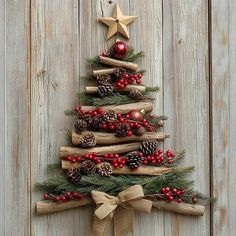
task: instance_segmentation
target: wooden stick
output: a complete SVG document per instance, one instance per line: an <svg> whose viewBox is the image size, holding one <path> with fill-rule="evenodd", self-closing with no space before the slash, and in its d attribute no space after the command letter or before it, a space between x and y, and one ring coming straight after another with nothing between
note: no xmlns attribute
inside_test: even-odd
<svg viewBox="0 0 236 236"><path fill-rule="evenodd" d="M143 136L138 136L134 135L125 137L118 137L113 133L93 132L94 135L96 139L96 144L108 145L113 144L123 143L127 142L142 141L151 139L155 139L159 141L163 141L166 137L165 133L161 132L147 132L142 135ZM81 137L82 139L84 135L83 133L79 134L73 131L72 134L72 143L76 145L80 144Z"/></svg>
<svg viewBox="0 0 236 236"><path fill-rule="evenodd" d="M133 143L123 144L108 146L98 147L83 149L84 148L70 147L64 146L60 147L60 154L59 154L61 158L65 158L70 155L78 155L83 156L89 153L95 152L98 154L96 155L111 154L115 154L126 153L132 151L138 150L141 144L141 142L135 142Z"/></svg>
<svg viewBox="0 0 236 236"><path fill-rule="evenodd" d="M114 59L107 57L99 56L100 60L101 63L112 66L117 67L122 67L126 69L136 71L138 69L138 65L134 63L122 61Z"/></svg>
<svg viewBox="0 0 236 236"><path fill-rule="evenodd" d="M194 204L189 204L173 202L169 203L164 201L156 201L154 202L153 203L153 207L158 208L156 209L161 209L170 211L175 212L180 214L191 215L200 216L204 215L205 207L204 205Z"/></svg>
<svg viewBox="0 0 236 236"><path fill-rule="evenodd" d="M93 200L90 198L83 198L85 199L77 200L78 201L72 200L67 202L61 203L48 202L40 201L36 203L36 210L37 214L44 214L55 213L60 211L64 211L65 210L82 206L89 205L93 204Z"/></svg>
<svg viewBox="0 0 236 236"><path fill-rule="evenodd" d="M133 175L148 175L155 176L171 172L174 169L165 167L143 166L140 166L138 169L132 170L125 166L122 168L114 168L113 170L113 174L116 175L122 174ZM79 168L81 164L79 163L72 163L68 161L64 160L62 160L62 169ZM101 164L98 164L97 167L98 169Z"/></svg>
<svg viewBox="0 0 236 236"><path fill-rule="evenodd" d="M113 74L115 72L116 68L111 68L107 69L103 69L97 70L93 70L93 75L96 76L102 74Z"/></svg>
<svg viewBox="0 0 236 236"><path fill-rule="evenodd" d="M91 198L86 198L88 199L84 199L76 201L70 200L72 201L61 203L45 202L41 201L36 203L36 213L39 214L46 214L53 213L79 207L81 206L90 205L94 204ZM202 216L203 215L205 210L205 206L196 204L192 205L191 204L179 203L174 202L170 203L163 201L155 201L154 203L153 201L153 206L158 209L171 211L174 212L182 214L198 216Z"/></svg>
<svg viewBox="0 0 236 236"><path fill-rule="evenodd" d="M129 104L119 105L116 106L116 105L103 106L102 109L107 110L113 110L117 113L125 114L133 110L144 110L146 112L151 112L153 108L153 105L151 101L143 101L141 102L133 103ZM87 111L96 109L98 107L92 106L82 106L81 109ZM108 97L107 99L109 99Z"/></svg>
<svg viewBox="0 0 236 236"><path fill-rule="evenodd" d="M137 89L141 91L143 93L145 93L146 88L145 86L137 85L128 85L126 88L122 89L122 90L116 87L113 88L114 91L120 91L124 92L131 91L133 89ZM94 86L86 86L85 89L85 93L88 94L92 94L97 93L98 87Z"/></svg>

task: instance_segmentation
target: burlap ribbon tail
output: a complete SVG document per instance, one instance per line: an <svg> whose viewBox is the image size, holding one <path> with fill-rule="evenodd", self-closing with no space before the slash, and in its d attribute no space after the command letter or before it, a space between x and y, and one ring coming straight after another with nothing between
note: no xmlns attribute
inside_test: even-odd
<svg viewBox="0 0 236 236"><path fill-rule="evenodd" d="M141 185L135 185L119 193L116 197L99 191L91 191L92 197L97 206L95 213L93 227L94 234L97 236L106 236L106 228L112 221L110 220L114 219L114 232L115 236L124 236L129 233L133 233L133 210L141 211L148 213L151 211L152 205L152 201L147 200L143 198L144 194L143 189Z"/></svg>

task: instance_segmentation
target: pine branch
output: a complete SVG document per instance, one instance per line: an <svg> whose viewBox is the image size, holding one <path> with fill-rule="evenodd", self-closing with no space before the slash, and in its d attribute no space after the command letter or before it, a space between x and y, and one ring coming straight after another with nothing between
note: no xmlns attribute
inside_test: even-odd
<svg viewBox="0 0 236 236"><path fill-rule="evenodd" d="M148 87L146 87L146 89L145 93L156 92L158 92L160 90L159 86L152 87L150 86Z"/></svg>
<svg viewBox="0 0 236 236"><path fill-rule="evenodd" d="M60 168L61 168L61 163L56 163L54 164L49 164L48 163L47 168L49 171L54 170Z"/></svg>
<svg viewBox="0 0 236 236"><path fill-rule="evenodd" d="M84 76L79 77L82 79L85 80L93 80L94 78L94 76L90 74L88 74Z"/></svg>
<svg viewBox="0 0 236 236"><path fill-rule="evenodd" d="M66 116L72 116L76 115L76 113L73 109L71 110L67 109L69 110L65 110L64 113Z"/></svg>
<svg viewBox="0 0 236 236"><path fill-rule="evenodd" d="M124 59L123 57L123 61L132 62L136 61L141 58L144 57L144 52L142 51L135 53L133 48L130 48L128 51L126 56L125 57Z"/></svg>

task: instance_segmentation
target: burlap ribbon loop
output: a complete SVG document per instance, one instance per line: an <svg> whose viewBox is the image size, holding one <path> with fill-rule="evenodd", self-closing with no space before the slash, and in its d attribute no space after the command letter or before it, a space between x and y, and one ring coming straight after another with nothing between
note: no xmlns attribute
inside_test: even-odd
<svg viewBox="0 0 236 236"><path fill-rule="evenodd" d="M115 228L115 235L120 235L124 236L127 232L133 232L133 210L143 211L149 213L152 207L152 202L143 198L144 194L142 186L138 185L135 185L119 193L117 197L98 191L93 191L91 192L93 200L97 205L95 212L95 218L93 228L96 235L105 235L104 233L105 227L109 219L116 217L116 209L119 205L119 217L120 221L124 222L124 225L119 226L115 225L114 230ZM130 222L130 224L126 224L125 222ZM114 220L116 225L117 219Z"/></svg>

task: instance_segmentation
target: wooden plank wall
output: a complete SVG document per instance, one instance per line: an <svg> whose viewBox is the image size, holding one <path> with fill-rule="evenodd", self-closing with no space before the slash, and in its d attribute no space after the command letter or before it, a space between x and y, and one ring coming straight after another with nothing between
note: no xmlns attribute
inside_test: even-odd
<svg viewBox="0 0 236 236"><path fill-rule="evenodd" d="M236 191L235 185L236 181L235 131L236 109L234 103L236 99L235 91L236 35L234 28L236 17L236 4L234 0L112 0L72 0L68 1L60 0L55 1L51 0L0 0L0 134L1 169L0 176L0 185L2 189L0 193L0 235L58 235L89 235L92 221L92 207L86 207L52 215L39 217L35 215L35 202L42 196L33 188L34 182L46 179L50 173L46 168L47 164L57 162L59 145L66 143L66 133L72 126L73 120L63 115L64 110L76 104L76 92L83 89L83 83L78 77L87 73L86 59L97 54L108 47L114 42L114 38L108 41L105 40L106 28L96 22L99 17L111 15L114 4L118 2L124 13L138 16L137 20L129 26L130 38L129 43L139 50L144 50L146 57L140 62L140 66L148 71L145 76L145 84L162 86L155 105L155 112L168 115L169 119L165 129L172 136L162 146L178 150L187 149L187 156L183 165L196 165L196 171L192 177L196 182L196 188L203 192L219 198L215 204L207 209L204 217L194 218L154 210L150 215L136 214L135 219L136 236L173 235L208 235L233 236L236 231L235 221L236 217L234 198Z"/></svg>

